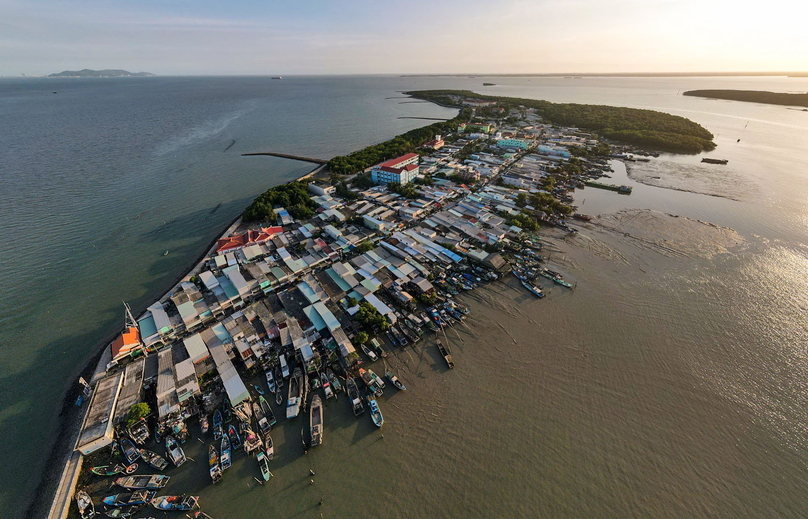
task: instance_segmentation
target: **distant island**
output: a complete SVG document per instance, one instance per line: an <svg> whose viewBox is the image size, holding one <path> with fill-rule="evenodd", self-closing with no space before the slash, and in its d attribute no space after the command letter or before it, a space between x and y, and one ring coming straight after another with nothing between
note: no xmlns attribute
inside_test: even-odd
<svg viewBox="0 0 808 519"><path fill-rule="evenodd" d="M66 70L59 73L50 74L48 77L52 77L56 78L63 77L93 78L112 77L152 77L156 75L146 72L135 72L135 73L120 69L108 69L100 70L82 69L84 70L74 71Z"/></svg>
<svg viewBox="0 0 808 519"><path fill-rule="evenodd" d="M765 91L741 90L693 90L684 92L683 95L715 99L732 100L737 101L779 105L808 107L808 93L780 93Z"/></svg>

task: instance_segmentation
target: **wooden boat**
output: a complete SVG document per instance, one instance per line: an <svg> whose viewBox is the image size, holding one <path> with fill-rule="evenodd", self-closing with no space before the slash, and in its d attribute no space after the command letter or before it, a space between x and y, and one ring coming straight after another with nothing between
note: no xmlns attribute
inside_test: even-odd
<svg viewBox="0 0 808 519"><path fill-rule="evenodd" d="M140 456L145 462L154 468L161 471L166 469L168 466L168 461L163 457L154 452L144 449L139 449Z"/></svg>
<svg viewBox="0 0 808 519"><path fill-rule="evenodd" d="M246 429L244 432L245 437L244 444L245 453L250 454L262 448L263 447L263 443L260 437L250 429Z"/></svg>
<svg viewBox="0 0 808 519"><path fill-rule="evenodd" d="M235 426L231 424L228 428L228 437L230 441L230 445L233 450L238 449L242 444L241 439Z"/></svg>
<svg viewBox="0 0 808 519"><path fill-rule="evenodd" d="M114 465L95 466L90 469L92 473L101 476L109 476L116 475L122 473L126 471L127 467L121 464ZM136 471L137 463L129 466L134 466Z"/></svg>
<svg viewBox="0 0 808 519"><path fill-rule="evenodd" d="M291 419L297 417L300 411L300 407L302 391L302 384L303 376L300 368L296 368L289 382L288 397L287 401L286 416L287 419Z"/></svg>
<svg viewBox="0 0 808 519"><path fill-rule="evenodd" d="M312 401L310 411L310 421L311 443L311 447L316 446L321 444L323 440L323 410L322 401L318 395L315 395Z"/></svg>
<svg viewBox="0 0 808 519"><path fill-rule="evenodd" d="M280 366L276 366L275 369L274 374L274 378L276 382L278 392L283 388L284 382L283 373Z"/></svg>
<svg viewBox="0 0 808 519"><path fill-rule="evenodd" d="M259 395L265 395L265 392L263 388L256 384L252 384L252 386Z"/></svg>
<svg viewBox="0 0 808 519"><path fill-rule="evenodd" d="M222 470L219 461L219 459L216 448L212 443L209 447L209 470L210 474L213 484L217 483L222 477Z"/></svg>
<svg viewBox="0 0 808 519"><path fill-rule="evenodd" d="M115 519L122 519L132 517L139 513L147 504L140 504L138 505L131 505L123 507L113 508L105 511L104 514L107 517Z"/></svg>
<svg viewBox="0 0 808 519"><path fill-rule="evenodd" d="M232 463L231 458L231 449L229 439L226 435L222 437L221 448L220 466L223 471L229 469Z"/></svg>
<svg viewBox="0 0 808 519"><path fill-rule="evenodd" d="M381 412L377 402L375 398L368 397L368 405L370 410L371 416L373 422L377 427L381 427L384 423L383 416Z"/></svg>
<svg viewBox="0 0 808 519"><path fill-rule="evenodd" d="M377 396L383 396L383 388L379 386L369 372L369 370L365 370L360 367L359 372L360 376L365 383L369 390Z"/></svg>
<svg viewBox="0 0 808 519"><path fill-rule="evenodd" d="M149 502L155 496L157 492L153 490L141 490L131 493L123 493L105 497L103 500L103 504L113 507L119 507L144 504Z"/></svg>
<svg viewBox="0 0 808 519"><path fill-rule="evenodd" d="M385 375L390 382L398 389L401 390L405 390L407 389L405 385L394 375L392 371L387 371Z"/></svg>
<svg viewBox="0 0 808 519"><path fill-rule="evenodd" d="M115 480L115 484L123 488L131 490L147 489L152 490L161 489L167 484L170 479L170 476L164 475L137 475L133 476L128 476L119 478Z"/></svg>
<svg viewBox="0 0 808 519"><path fill-rule="evenodd" d="M209 429L209 423L207 415L203 415L200 420L200 426L202 435L208 434L207 433Z"/></svg>
<svg viewBox="0 0 808 519"><path fill-rule="evenodd" d="M276 405L280 405L279 406L283 404L283 392L279 386L276 392L275 397Z"/></svg>
<svg viewBox="0 0 808 519"><path fill-rule="evenodd" d="M128 463L126 464L131 464L140 457L138 450L130 440L124 437L120 439L120 444L123 455Z"/></svg>
<svg viewBox="0 0 808 519"><path fill-rule="evenodd" d="M197 504L198 500L198 496L190 496L181 495L177 496L164 496L152 499L151 503L154 508L158 510L169 511L191 511Z"/></svg>
<svg viewBox="0 0 808 519"><path fill-rule="evenodd" d="M264 453L259 451L257 455L257 459L261 474L264 481L269 481L271 474L269 470L268 461L267 457Z"/></svg>
<svg viewBox="0 0 808 519"><path fill-rule="evenodd" d="M327 399L334 397L334 392L332 388L328 377L325 372L320 373L320 378L325 395Z"/></svg>
<svg viewBox="0 0 808 519"><path fill-rule="evenodd" d="M262 396L260 396L259 399L260 408L267 420L270 426L274 426L277 422L273 411L268 401Z"/></svg>
<svg viewBox="0 0 808 519"><path fill-rule="evenodd" d="M370 360L372 362L378 361L378 357L374 351L369 348L366 344L362 344L361 347L362 350L365 354Z"/></svg>
<svg viewBox="0 0 808 519"><path fill-rule="evenodd" d="M147 441L149 437L149 432L147 423L145 419L141 418L140 420L128 428L128 433L131 438L136 444L140 445L144 445Z"/></svg>
<svg viewBox="0 0 808 519"><path fill-rule="evenodd" d="M228 405L224 407L223 415L224 417L224 423L229 423L233 420L233 415L232 408Z"/></svg>
<svg viewBox="0 0 808 519"><path fill-rule="evenodd" d="M177 468L187 461L187 459L183 450L173 436L167 435L165 440L166 448L168 457Z"/></svg>
<svg viewBox="0 0 808 519"><path fill-rule="evenodd" d="M326 373L328 377L332 387L335 393L337 393L343 389L341 384L338 378L330 368L326 368Z"/></svg>
<svg viewBox="0 0 808 519"><path fill-rule="evenodd" d="M272 438L268 432L264 437L264 444L265 446L267 459L271 462L274 457L274 444Z"/></svg>
<svg viewBox="0 0 808 519"><path fill-rule="evenodd" d="M213 416L214 436L214 440L219 440L223 434L222 423L222 414L218 409L214 412Z"/></svg>
<svg viewBox="0 0 808 519"><path fill-rule="evenodd" d="M521 284L529 291L534 295L539 298L543 298L545 295L542 290L528 281L524 280L520 280Z"/></svg>
<svg viewBox="0 0 808 519"><path fill-rule="evenodd" d="M358 416L364 412L364 407L361 400L358 387L352 376L351 378L349 375L346 380L346 386L348 395L351 402L353 411L355 416Z"/></svg>
<svg viewBox="0 0 808 519"><path fill-rule="evenodd" d="M316 390L320 388L321 384L320 377L316 374L314 374L312 379L311 380L307 378L305 379L310 382L310 389L312 390Z"/></svg>
<svg viewBox="0 0 808 519"><path fill-rule="evenodd" d="M383 389L385 385L384 381L373 372L373 370L369 369L367 371L374 384Z"/></svg>
<svg viewBox="0 0 808 519"><path fill-rule="evenodd" d="M162 438L159 426L155 426L154 433L154 437L155 443L159 444L162 443Z"/></svg>
<svg viewBox="0 0 808 519"><path fill-rule="evenodd" d="M75 495L75 497L79 513L82 519L89 519L95 516L96 513L92 499L85 490L78 490Z"/></svg>
<svg viewBox="0 0 808 519"><path fill-rule="evenodd" d="M370 341L370 347L371 347L383 358L387 358L388 354L383 349L381 344L376 338L372 338Z"/></svg>
<svg viewBox="0 0 808 519"><path fill-rule="evenodd" d="M259 403L254 401L252 404L253 412L253 416L256 422L256 423L260 423L263 419L265 422L265 415Z"/></svg>
<svg viewBox="0 0 808 519"><path fill-rule="evenodd" d="M454 364L451 353L448 348L441 343L441 341L437 341L437 346L441 354L444 358L447 364L450 369L454 368Z"/></svg>
<svg viewBox="0 0 808 519"><path fill-rule="evenodd" d="M265 372L265 375L269 391L273 393L277 392L276 391L276 384L275 382L273 373L271 369Z"/></svg>

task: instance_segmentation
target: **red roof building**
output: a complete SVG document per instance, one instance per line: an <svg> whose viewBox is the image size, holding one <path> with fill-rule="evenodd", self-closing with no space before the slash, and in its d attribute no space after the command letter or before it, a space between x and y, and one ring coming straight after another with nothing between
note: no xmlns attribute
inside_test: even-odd
<svg viewBox="0 0 808 519"><path fill-rule="evenodd" d="M224 238L217 240L216 249L217 253L233 251L253 244L262 243L269 241L277 234L282 232L282 226L275 226L271 227L266 227L259 230L250 230L245 233Z"/></svg>

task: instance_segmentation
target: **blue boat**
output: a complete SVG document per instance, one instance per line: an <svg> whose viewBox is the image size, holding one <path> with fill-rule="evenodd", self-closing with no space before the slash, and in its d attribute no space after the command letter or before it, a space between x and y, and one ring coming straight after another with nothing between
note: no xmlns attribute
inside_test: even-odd
<svg viewBox="0 0 808 519"><path fill-rule="evenodd" d="M231 451L230 442L226 434L222 439L221 447L220 464L222 470L229 469L232 463L231 458Z"/></svg>
<svg viewBox="0 0 808 519"><path fill-rule="evenodd" d="M151 500L151 503L154 508L158 510L169 511L191 511L197 504L198 496L187 496L181 495L179 496L162 496Z"/></svg>
<svg viewBox="0 0 808 519"><path fill-rule="evenodd" d="M108 506L115 507L119 507L131 505L139 505L148 503L156 495L157 491L143 490L131 493L123 493L110 496L104 498L103 503Z"/></svg>
<svg viewBox="0 0 808 519"><path fill-rule="evenodd" d="M256 384L252 384L253 388L260 394L258 395L265 395L265 392L263 388Z"/></svg>
<svg viewBox="0 0 808 519"><path fill-rule="evenodd" d="M214 412L213 416L214 436L214 440L219 440L221 437L223 432L222 427L222 414L218 409Z"/></svg>
<svg viewBox="0 0 808 519"><path fill-rule="evenodd" d="M181 466L187 459L183 450L174 438L174 437L170 435L166 436L165 443L168 457L176 467Z"/></svg>
<svg viewBox="0 0 808 519"><path fill-rule="evenodd" d="M377 402L375 398L368 398L368 403L371 415L373 422L376 426L380 428L384 423L383 416L381 412Z"/></svg>
<svg viewBox="0 0 808 519"><path fill-rule="evenodd" d="M134 445L129 439L124 437L120 439L120 444L122 452L127 462L127 464L131 464L139 458L140 454L138 450Z"/></svg>
<svg viewBox="0 0 808 519"><path fill-rule="evenodd" d="M533 294L539 298L543 298L545 295L542 290L529 282L525 280L521 280L521 284Z"/></svg>

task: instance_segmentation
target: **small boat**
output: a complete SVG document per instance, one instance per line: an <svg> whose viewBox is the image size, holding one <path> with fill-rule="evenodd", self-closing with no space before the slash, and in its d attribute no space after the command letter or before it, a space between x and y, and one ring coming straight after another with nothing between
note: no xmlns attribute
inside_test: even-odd
<svg viewBox="0 0 808 519"><path fill-rule="evenodd" d="M312 401L310 409L310 421L311 443L311 447L316 446L321 444L323 440L323 410L322 401L318 395L315 395Z"/></svg>
<svg viewBox="0 0 808 519"><path fill-rule="evenodd" d="M222 470L219 461L219 459L216 448L212 443L209 447L209 470L210 474L213 484L217 483L222 477Z"/></svg>
<svg viewBox="0 0 808 519"><path fill-rule="evenodd" d="M76 492L75 498L81 519L89 519L95 516L96 513L92 499L85 490L80 490Z"/></svg>
<svg viewBox="0 0 808 519"><path fill-rule="evenodd" d="M160 432L160 428L159 426L155 426L154 433L154 439L157 444L163 443L162 442L162 436Z"/></svg>
<svg viewBox="0 0 808 519"><path fill-rule="evenodd" d="M253 416L255 419L256 423L260 423L263 419L265 421L265 415L262 410L259 402L253 401L252 404L253 412ZM264 397L259 397L262 398Z"/></svg>
<svg viewBox="0 0 808 519"><path fill-rule="evenodd" d="M128 476L119 478L115 480L115 484L123 488L131 490L147 489L154 490L162 488L167 484L170 479L170 476L164 475L138 475L134 476Z"/></svg>
<svg viewBox="0 0 808 519"><path fill-rule="evenodd" d="M198 496L190 496L181 495L177 496L162 496L151 500L151 503L154 508L158 510L169 511L191 511L197 504L198 500Z"/></svg>
<svg viewBox="0 0 808 519"><path fill-rule="evenodd" d="M276 405L280 405L279 406L283 404L283 392L280 386L279 386L275 394L276 395L275 397Z"/></svg>
<svg viewBox="0 0 808 519"><path fill-rule="evenodd" d="M202 435L208 434L207 433L209 429L209 423L207 415L203 415L200 420L201 434L202 432Z"/></svg>
<svg viewBox="0 0 808 519"><path fill-rule="evenodd" d="M263 388L256 384L252 384L252 386L259 395L265 395L265 392Z"/></svg>
<svg viewBox="0 0 808 519"><path fill-rule="evenodd" d="M264 437L264 444L265 446L267 459L271 462L274 457L274 444L272 438L268 432Z"/></svg>
<svg viewBox="0 0 808 519"><path fill-rule="evenodd" d="M273 373L271 369L265 372L266 379L269 391L273 393L277 392L276 391L276 386Z"/></svg>
<svg viewBox="0 0 808 519"><path fill-rule="evenodd" d="M101 476L110 476L119 474L125 472L127 468L125 465L119 464L114 465L95 466L90 469L92 473ZM131 465L137 467L137 464L136 464Z"/></svg>
<svg viewBox="0 0 808 519"><path fill-rule="evenodd" d="M241 439L235 426L231 424L228 428L228 435L230 442L231 448L235 450L239 448L242 444Z"/></svg>
<svg viewBox="0 0 808 519"><path fill-rule="evenodd" d="M266 418L267 422L269 423L270 427L276 425L277 421L269 403L263 396L260 396L259 399L260 408Z"/></svg>
<svg viewBox="0 0 808 519"><path fill-rule="evenodd" d="M403 391L407 389L405 385L394 375L392 371L387 371L385 375L388 380L398 389Z"/></svg>
<svg viewBox="0 0 808 519"><path fill-rule="evenodd" d="M545 295L541 289L534 285L528 281L523 279L519 282L534 295L539 298L543 298Z"/></svg>
<svg viewBox="0 0 808 519"><path fill-rule="evenodd" d="M573 288L572 284L564 280L561 274L548 269L544 269L539 271L539 275L551 280L556 283L567 288Z"/></svg>
<svg viewBox="0 0 808 519"><path fill-rule="evenodd" d="M132 517L140 512L147 504L140 504L138 505L131 505L123 507L113 508L105 511L104 514L107 517L115 519L122 519Z"/></svg>
<svg viewBox="0 0 808 519"><path fill-rule="evenodd" d="M303 375L300 368L296 368L289 382L288 397L287 402L286 415L287 419L291 419L297 417L300 411L300 406L301 400Z"/></svg>
<svg viewBox="0 0 808 519"><path fill-rule="evenodd" d="M224 407L223 417L224 415L224 423L229 423L231 422L233 418L233 414L232 407L228 405Z"/></svg>
<svg viewBox="0 0 808 519"><path fill-rule="evenodd" d="M384 423L383 416L381 412L377 402L375 398L368 397L368 403L371 415L373 422L377 427L381 427Z"/></svg>
<svg viewBox="0 0 808 519"><path fill-rule="evenodd" d="M441 341L437 341L437 346L441 354L444 358L447 364L450 369L454 368L454 364L452 356L448 348L441 343Z"/></svg>
<svg viewBox="0 0 808 519"><path fill-rule="evenodd" d="M359 371L360 376L363 380L370 391L374 393L377 396L383 396L383 388L379 386L371 375L369 371L362 368L360 368Z"/></svg>
<svg viewBox="0 0 808 519"><path fill-rule="evenodd" d="M320 378L325 395L327 399L334 397L334 392L329 380L325 372L320 373Z"/></svg>
<svg viewBox="0 0 808 519"><path fill-rule="evenodd" d="M375 385L381 388L385 388L385 384L383 380L379 377L370 369L368 369L367 372Z"/></svg>
<svg viewBox="0 0 808 519"><path fill-rule="evenodd" d="M222 470L227 470L231 465L231 451L230 444L229 440L227 436L222 436L221 449L220 465Z"/></svg>
<svg viewBox="0 0 808 519"><path fill-rule="evenodd" d="M140 457L139 453L137 449L131 441L127 438L120 438L120 444L122 452L127 462L127 464L131 464Z"/></svg>
<svg viewBox="0 0 808 519"><path fill-rule="evenodd" d="M346 386L349 397L351 401L353 411L356 417L364 412L364 407L361 401L357 384L352 377L348 376L346 380Z"/></svg>
<svg viewBox="0 0 808 519"><path fill-rule="evenodd" d="M187 461L185 454L183 450L172 435L167 435L165 441L165 443L168 457L177 468Z"/></svg>
<svg viewBox="0 0 808 519"><path fill-rule="evenodd" d="M140 456L145 462L154 468L161 471L166 469L168 466L168 462L165 458L154 452L147 450L143 449L139 449Z"/></svg>
<svg viewBox="0 0 808 519"><path fill-rule="evenodd" d="M343 389L340 383L338 378L330 368L326 368L326 373L329 379L333 389L336 394Z"/></svg>
<svg viewBox="0 0 808 519"><path fill-rule="evenodd" d="M315 374L311 380L307 378L306 380L310 382L310 386L309 389L314 390L320 389L321 383L319 376Z"/></svg>
<svg viewBox="0 0 808 519"><path fill-rule="evenodd" d="M166 250L163 254L163 256L167 256L169 254L169 250Z"/></svg>
<svg viewBox="0 0 808 519"><path fill-rule="evenodd" d="M103 500L103 504L113 507L120 507L134 505L146 504L155 496L157 492L153 490L141 490L131 493L123 493L105 497Z"/></svg>
<svg viewBox="0 0 808 519"><path fill-rule="evenodd" d="M217 409L213 414L214 436L214 440L219 440L222 435L222 416L221 412Z"/></svg>
<svg viewBox="0 0 808 519"><path fill-rule="evenodd" d="M701 162L704 163L715 164L724 165L728 164L728 160L726 159L720 159L706 158L706 157L701 159Z"/></svg>
<svg viewBox="0 0 808 519"><path fill-rule="evenodd" d="M386 353L382 347L381 343L375 338L373 338L370 342L370 346L383 358L387 358L388 354Z"/></svg>
<svg viewBox="0 0 808 519"><path fill-rule="evenodd" d="M271 472L269 471L268 460L267 456L262 452L259 451L257 455L257 459L261 474L264 481L269 481L271 476Z"/></svg>
<svg viewBox="0 0 808 519"><path fill-rule="evenodd" d="M362 344L361 347L362 350L365 354L370 360L372 362L378 361L378 357L376 353L372 350L365 344Z"/></svg>
<svg viewBox="0 0 808 519"><path fill-rule="evenodd" d="M141 445L145 444L149 437L149 432L147 423L145 419L141 419L130 427L128 429L128 434L136 444Z"/></svg>
<svg viewBox="0 0 808 519"><path fill-rule="evenodd" d="M282 370L280 366L276 366L275 369L274 373L274 377L276 382L277 388L279 391L282 387L283 389L284 381L283 374Z"/></svg>
<svg viewBox="0 0 808 519"><path fill-rule="evenodd" d="M245 437L244 444L245 453L250 454L263 447L263 443L260 437L251 430L247 428L244 432Z"/></svg>

